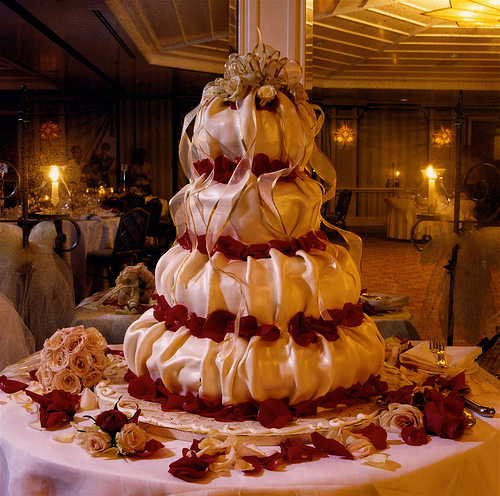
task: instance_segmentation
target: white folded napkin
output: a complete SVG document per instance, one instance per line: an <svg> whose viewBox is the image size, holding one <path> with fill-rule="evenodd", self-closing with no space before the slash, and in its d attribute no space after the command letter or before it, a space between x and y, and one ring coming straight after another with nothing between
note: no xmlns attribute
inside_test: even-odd
<svg viewBox="0 0 500 496"><path fill-rule="evenodd" d="M430 352L429 341L424 341L404 352L399 357L401 364L414 366L421 370L434 374L451 373L457 373L464 371L471 373L477 368L477 364L475 360L481 353L481 348L477 346L464 347L460 346L447 346L445 350L445 355L448 365L448 369L443 369L437 365L438 358L437 354Z"/></svg>

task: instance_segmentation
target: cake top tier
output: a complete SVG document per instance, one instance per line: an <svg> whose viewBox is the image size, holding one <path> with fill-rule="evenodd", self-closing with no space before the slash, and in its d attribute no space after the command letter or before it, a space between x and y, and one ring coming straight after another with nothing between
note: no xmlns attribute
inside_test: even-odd
<svg viewBox="0 0 500 496"><path fill-rule="evenodd" d="M193 181L205 174L207 181L219 181L222 172L215 170L222 164L231 164L231 171L223 175L226 183L235 183L248 176L249 169L256 175L271 174L276 178L289 175L292 170L297 173L314 169L326 183L333 184L335 179L332 164L316 149L314 141L323 123L324 115L320 108L308 102L308 96L301 83L301 67L297 61L280 57L280 52L260 41L252 52L245 55L232 54L226 63L224 76L208 83L204 89L200 104L186 117L179 150L182 164L189 179ZM254 156L261 159L263 155L267 156L265 165L254 166ZM316 163L311 165L312 157Z"/></svg>

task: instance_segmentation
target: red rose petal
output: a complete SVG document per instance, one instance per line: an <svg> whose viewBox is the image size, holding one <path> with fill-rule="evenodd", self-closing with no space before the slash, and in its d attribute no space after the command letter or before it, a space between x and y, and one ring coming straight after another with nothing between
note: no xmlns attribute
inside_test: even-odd
<svg viewBox="0 0 500 496"><path fill-rule="evenodd" d="M387 431L380 426L375 425L373 422L367 426L361 429L353 431L355 434L359 434L369 439L371 443L372 443L376 450L382 450L387 448Z"/></svg>
<svg viewBox="0 0 500 496"><path fill-rule="evenodd" d="M337 441L333 439L329 439L320 434L314 431L311 435L311 440L314 446L320 450L328 454L333 455L340 456L349 459L354 460L353 456L344 445Z"/></svg>
<svg viewBox="0 0 500 496"><path fill-rule="evenodd" d="M429 440L427 436L424 428L418 428L418 429L414 426L404 426L401 431L401 437L406 444L413 446L419 446L423 445L428 444Z"/></svg>
<svg viewBox="0 0 500 496"><path fill-rule="evenodd" d="M4 375L0 375L0 389L8 394L12 394L25 389L29 386L23 382L9 379Z"/></svg>
<svg viewBox="0 0 500 496"><path fill-rule="evenodd" d="M134 378L129 381L128 388L128 393L132 396L136 398L145 400L150 401L154 401L156 397L156 385L152 378L149 375L145 374L144 375Z"/></svg>
<svg viewBox="0 0 500 496"><path fill-rule="evenodd" d="M315 457L319 457L320 458L328 456L324 451L317 448L318 447L313 447L302 444L292 439L286 439L284 442L280 443L281 452L285 461L294 462L300 461L311 460Z"/></svg>
<svg viewBox="0 0 500 496"><path fill-rule="evenodd" d="M283 401L278 399L269 399L262 402L259 407L258 415L258 419L261 424L262 425L267 428L280 428L286 425L293 417L289 409Z"/></svg>

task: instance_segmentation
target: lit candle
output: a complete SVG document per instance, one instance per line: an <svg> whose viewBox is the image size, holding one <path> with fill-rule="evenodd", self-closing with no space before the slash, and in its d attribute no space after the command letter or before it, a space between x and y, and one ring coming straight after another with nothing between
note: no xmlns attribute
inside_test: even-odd
<svg viewBox="0 0 500 496"><path fill-rule="evenodd" d="M59 171L58 166L53 166L52 165L49 174L49 176L52 181L51 203L56 208L59 202Z"/></svg>
<svg viewBox="0 0 500 496"><path fill-rule="evenodd" d="M431 164L426 170L426 175L427 173L429 183L428 202L428 211L432 214L435 210L435 187L436 173Z"/></svg>

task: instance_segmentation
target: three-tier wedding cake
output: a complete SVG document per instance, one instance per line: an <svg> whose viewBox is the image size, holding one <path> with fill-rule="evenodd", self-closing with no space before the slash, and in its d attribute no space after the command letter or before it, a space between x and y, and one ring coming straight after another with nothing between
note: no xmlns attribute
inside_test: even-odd
<svg viewBox="0 0 500 496"><path fill-rule="evenodd" d="M313 142L322 124L322 111L310 103L300 81L301 67L260 42L253 53L244 56L232 55L227 62L224 76L206 86L200 104L186 117L179 153L189 182L171 201L171 213L177 228L177 241L161 258L156 269L158 304L139 318L125 333L124 352L129 368L137 375L149 374L154 380L160 379L167 390L179 394L193 393L205 400L230 405L251 401L259 403L272 398L285 400L290 405L318 398L341 386L347 388L380 372L384 361L384 343L373 321L362 313L359 258L340 245L331 244L321 230L321 204L332 196L335 185L333 168Z"/></svg>

